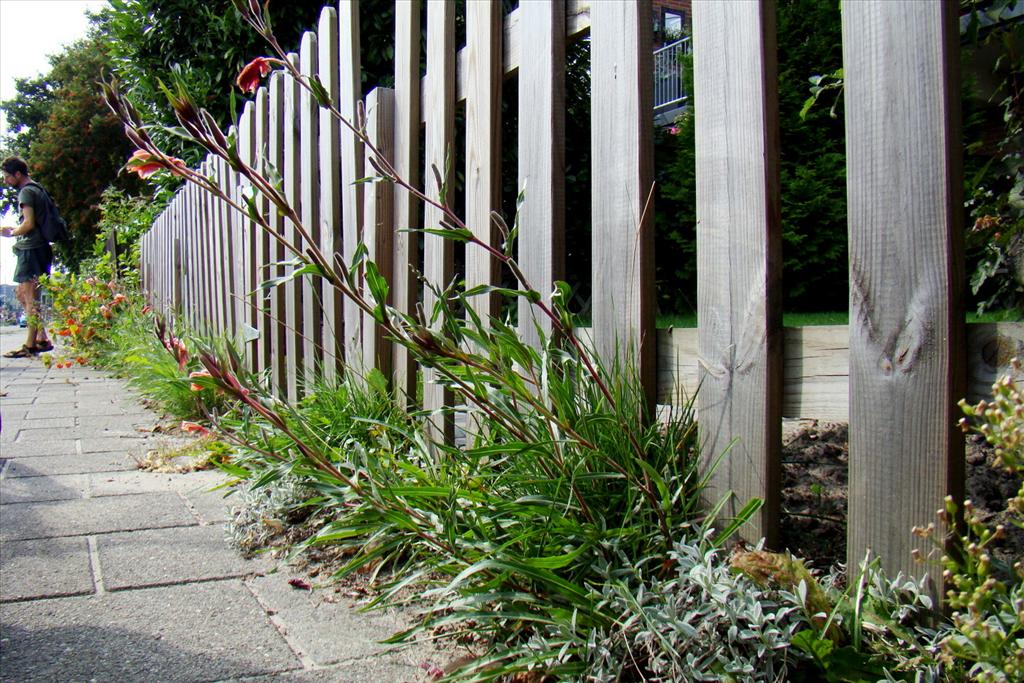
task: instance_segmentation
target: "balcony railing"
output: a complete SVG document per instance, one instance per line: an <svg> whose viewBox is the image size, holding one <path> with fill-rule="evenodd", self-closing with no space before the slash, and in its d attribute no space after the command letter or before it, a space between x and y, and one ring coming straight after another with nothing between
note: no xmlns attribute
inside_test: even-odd
<svg viewBox="0 0 1024 683"><path fill-rule="evenodd" d="M682 64L680 60L681 55L689 53L691 48L690 38L686 37L661 47L654 52L654 109L656 113L682 106L686 102L688 96L684 89Z"/></svg>

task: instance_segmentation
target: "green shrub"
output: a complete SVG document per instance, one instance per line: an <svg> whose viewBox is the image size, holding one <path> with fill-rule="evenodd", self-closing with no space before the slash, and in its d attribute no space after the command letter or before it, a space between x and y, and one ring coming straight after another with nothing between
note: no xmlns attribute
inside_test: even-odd
<svg viewBox="0 0 1024 683"><path fill-rule="evenodd" d="M991 550L1006 532L1002 525L993 525L978 514L969 501L964 501L963 508L966 527L963 531L953 530L945 541L951 549L943 557L944 575L950 587L947 594L954 630L942 642L943 657L947 662L962 661L971 662L970 674L973 679L987 683L1024 680L1024 559L1018 558L1000 561ZM995 449L995 465L1015 474L1024 472L1024 399L1012 375L1001 378L993 385L991 401L982 401L972 406L961 400L960 405L966 416L960 423L965 431L973 430L983 435ZM1006 507L1008 523L1024 528L1024 482L1016 495L1009 499ZM958 513L958 505L948 498L941 518L950 525ZM1014 358L1011 365L1015 374L1021 371L1021 363ZM918 534L929 536L933 530L917 529Z"/></svg>

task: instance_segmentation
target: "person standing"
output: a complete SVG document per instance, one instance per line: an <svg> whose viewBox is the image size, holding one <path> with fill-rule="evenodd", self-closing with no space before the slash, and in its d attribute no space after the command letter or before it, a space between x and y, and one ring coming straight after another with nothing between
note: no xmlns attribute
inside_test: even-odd
<svg viewBox="0 0 1024 683"><path fill-rule="evenodd" d="M16 296L23 307L28 320L26 343L21 348L7 352L4 356L10 358L23 358L54 349L42 321L39 305L40 288L38 279L40 275L49 274L53 259L53 250L38 225L38 220L46 209L47 201L45 190L30 178L26 162L18 157L9 157L0 162L4 183L18 189L19 226L0 228L0 235L17 238L13 248L16 258L14 280L17 285Z"/></svg>

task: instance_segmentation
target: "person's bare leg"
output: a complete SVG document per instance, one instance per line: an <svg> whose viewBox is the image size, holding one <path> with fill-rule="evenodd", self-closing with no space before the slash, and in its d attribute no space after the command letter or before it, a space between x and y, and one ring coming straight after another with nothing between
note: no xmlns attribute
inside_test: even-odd
<svg viewBox="0 0 1024 683"><path fill-rule="evenodd" d="M27 329L27 336L25 344L26 348L34 348L36 344L36 337L34 295L34 289L33 284L33 280L17 284L16 293L16 297L21 304L25 313L28 322Z"/></svg>
<svg viewBox="0 0 1024 683"><path fill-rule="evenodd" d="M40 289L37 278L28 282L29 298L30 299L34 315L30 317L30 321L34 319L37 323L34 330L34 345L38 347L48 344L48 339L45 324L42 318L41 308L39 304L40 293Z"/></svg>

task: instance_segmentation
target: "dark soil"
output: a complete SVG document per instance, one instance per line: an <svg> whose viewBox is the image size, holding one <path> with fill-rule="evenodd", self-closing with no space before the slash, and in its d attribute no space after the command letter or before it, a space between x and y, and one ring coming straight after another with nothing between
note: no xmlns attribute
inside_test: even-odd
<svg viewBox="0 0 1024 683"><path fill-rule="evenodd" d="M783 449L783 481L782 546L796 555L809 560L811 565L820 570L828 570L845 562L848 466L848 428L846 424L810 421L789 434ZM993 466L993 450L980 435L967 436L966 460L966 495L989 528L1004 524L1006 536L990 546L993 558L1011 563L1024 557L1024 531L1007 521L1006 502L1019 491L1021 479Z"/></svg>

